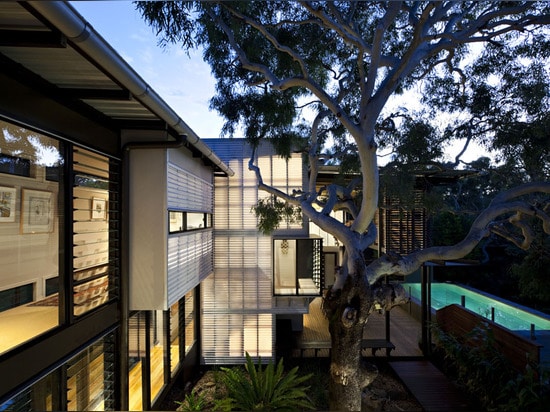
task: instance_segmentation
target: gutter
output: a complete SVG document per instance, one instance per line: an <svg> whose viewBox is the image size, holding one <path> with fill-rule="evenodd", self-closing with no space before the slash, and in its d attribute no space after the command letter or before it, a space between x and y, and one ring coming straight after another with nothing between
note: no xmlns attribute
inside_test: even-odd
<svg viewBox="0 0 550 412"><path fill-rule="evenodd" d="M172 109L137 73L134 69L125 62L112 46L105 41L99 34L67 1L31 1L27 3L49 21L72 42L76 44L124 87L128 89L133 96L151 110L171 127L180 135L186 135L186 141L197 149L217 167L228 176L234 176L234 171L222 161Z"/></svg>

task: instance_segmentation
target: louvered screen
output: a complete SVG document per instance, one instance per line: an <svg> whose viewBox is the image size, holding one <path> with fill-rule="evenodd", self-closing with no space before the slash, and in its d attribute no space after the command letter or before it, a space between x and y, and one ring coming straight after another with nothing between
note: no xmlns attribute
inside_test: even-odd
<svg viewBox="0 0 550 412"><path fill-rule="evenodd" d="M119 242L118 235L120 226L119 209L118 163L106 157L81 148L74 148L74 169L75 173L73 195L73 271L74 286L73 291L74 315L79 316L99 306L116 297L118 292L119 250Z"/></svg>
<svg viewBox="0 0 550 412"><path fill-rule="evenodd" d="M213 198L212 194L213 186L212 184L182 169L169 162L168 169L167 201L169 209L188 211L194 211L208 213L212 213L213 203Z"/></svg>
<svg viewBox="0 0 550 412"><path fill-rule="evenodd" d="M171 235L168 240L168 281L167 285L168 301L168 305L172 305L182 298L185 294L196 286L205 278L212 273L213 267L213 256L212 233L211 229L199 231L184 233L177 235Z"/></svg>
<svg viewBox="0 0 550 412"><path fill-rule="evenodd" d="M113 410L114 403L115 379L114 371L115 367L114 344L114 338L113 334L109 334L87 348L67 362L67 410L72 411L95 410Z"/></svg>
<svg viewBox="0 0 550 412"><path fill-rule="evenodd" d="M173 234L169 236L168 241L167 285L168 305L173 305L211 273L213 269L213 237L211 228L202 230ZM213 188L212 184L171 163L168 166L168 209L189 212L213 213Z"/></svg>
<svg viewBox="0 0 550 412"><path fill-rule="evenodd" d="M260 198L267 197L267 192L258 192L256 175L247 168L251 149L244 141L209 140L208 143L236 174L232 178L215 178L214 219L214 275L207 278L201 285L202 299L201 327L203 363L208 364L244 363L246 351L253 357L272 358L274 354L274 314L277 310L272 291L272 237L260 235L257 228L257 220L251 209ZM301 189L303 181L301 154L294 154L288 163L274 154L268 145L258 148L257 162L266 183L275 185L283 191L291 193L293 189ZM302 223L281 225L281 229L302 229Z"/></svg>
<svg viewBox="0 0 550 412"><path fill-rule="evenodd" d="M423 248L427 246L427 217L425 208L421 207L423 192L417 189L415 192L415 204L420 205L411 209L407 209L401 205L398 199L386 197L385 201L386 207L380 213L380 221L382 225L379 230L382 252L394 252L402 254L407 254Z"/></svg>

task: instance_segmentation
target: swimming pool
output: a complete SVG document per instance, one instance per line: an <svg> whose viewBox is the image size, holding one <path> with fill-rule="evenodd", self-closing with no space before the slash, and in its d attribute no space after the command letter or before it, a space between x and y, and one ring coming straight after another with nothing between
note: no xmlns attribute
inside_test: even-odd
<svg viewBox="0 0 550 412"><path fill-rule="evenodd" d="M471 288L449 283L431 283L431 303L432 309L436 310L451 304L461 304L463 295L466 308L503 326L511 330L521 332L530 331L533 324L536 331L550 331L550 318L544 314L511 302ZM403 286L413 299L420 302L421 291L421 287L420 283L404 283ZM492 308L494 308L494 319L492 319Z"/></svg>

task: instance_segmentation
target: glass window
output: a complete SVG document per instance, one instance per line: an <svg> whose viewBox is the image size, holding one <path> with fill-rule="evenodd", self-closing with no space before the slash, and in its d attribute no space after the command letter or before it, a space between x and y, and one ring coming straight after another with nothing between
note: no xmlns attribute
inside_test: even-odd
<svg viewBox="0 0 550 412"><path fill-rule="evenodd" d="M196 314L195 312L194 295L195 291L193 290L186 294L184 298L185 300L185 353L189 352L195 342L195 318Z"/></svg>
<svg viewBox="0 0 550 412"><path fill-rule="evenodd" d="M187 213L187 224L186 226L187 230L191 230L203 228L205 227L205 214L201 213Z"/></svg>
<svg viewBox="0 0 550 412"><path fill-rule="evenodd" d="M151 396L151 402L152 404L164 388L165 382L165 376L164 371L166 366L165 363L165 335L163 311L153 311L151 314L151 319L149 331L149 341L151 357L150 360L150 374Z"/></svg>
<svg viewBox="0 0 550 412"><path fill-rule="evenodd" d="M181 211L169 211L169 233L175 233L213 227L212 226L212 215L208 213L185 212Z"/></svg>
<svg viewBox="0 0 550 412"><path fill-rule="evenodd" d="M184 231L185 227L184 217L184 213L180 212L171 211L170 213L169 211L169 229L170 233L174 233Z"/></svg>
<svg viewBox="0 0 550 412"><path fill-rule="evenodd" d="M322 239L275 239L273 244L274 264L273 289L275 295L303 295L316 296L320 295L323 287L324 277L321 254L322 248Z"/></svg>
<svg viewBox="0 0 550 412"><path fill-rule="evenodd" d="M146 316L145 312L139 312L130 317L129 322L129 385L128 389L129 401L129 410L134 411L139 411L143 410L142 384L142 373L143 363L146 358Z"/></svg>
<svg viewBox="0 0 550 412"><path fill-rule="evenodd" d="M59 196L63 182L63 144L54 139L20 126L0 120L0 228L0 291L4 291L0 297L0 306L4 309L0 313L0 354L58 325L59 321L59 300L56 293L48 295L45 286L47 279L59 277L59 219L63 215L62 202ZM56 170L57 180L48 179L48 171Z"/></svg>
<svg viewBox="0 0 550 412"><path fill-rule="evenodd" d="M112 184L109 180L110 173L110 163L108 158L81 148L74 149L75 175L73 194L74 246L73 250L74 282L73 292L74 316L80 316L105 303L116 293L114 277L115 270L114 261L109 257L116 256L115 240L116 231L110 231L110 189Z"/></svg>
<svg viewBox="0 0 550 412"><path fill-rule="evenodd" d="M1 291L0 292L0 312L9 309L17 307L33 301L34 289L34 284L28 284Z"/></svg>
<svg viewBox="0 0 550 412"><path fill-rule="evenodd" d="M56 370L22 391L12 398L0 405L0 411L51 411L64 410L60 407L59 390L59 370Z"/></svg>
<svg viewBox="0 0 550 412"><path fill-rule="evenodd" d="M114 405L115 381L115 359L114 334L109 334L93 344L67 362L67 411L76 411L113 410Z"/></svg>
<svg viewBox="0 0 550 412"><path fill-rule="evenodd" d="M46 279L45 284L45 295L48 296L55 294L59 292L59 277L53 277L55 278Z"/></svg>
<svg viewBox="0 0 550 412"><path fill-rule="evenodd" d="M171 373L175 373L179 364L180 360L179 353L180 355L179 322L180 315L179 306L179 302L175 302L170 308L170 364Z"/></svg>
<svg viewBox="0 0 550 412"><path fill-rule="evenodd" d="M30 171L31 161L28 159L12 156L0 153L0 173L3 173L28 177L30 177Z"/></svg>

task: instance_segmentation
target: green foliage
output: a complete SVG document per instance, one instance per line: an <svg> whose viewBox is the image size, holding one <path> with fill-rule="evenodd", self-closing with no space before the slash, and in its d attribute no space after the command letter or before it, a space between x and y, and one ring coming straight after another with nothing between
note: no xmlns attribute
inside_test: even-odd
<svg viewBox="0 0 550 412"><path fill-rule="evenodd" d="M550 279L548 275L548 269L550 266L550 237L544 235L541 230L522 262L512 266L511 271L518 281L519 285L520 295L523 298L541 305L546 308L550 308Z"/></svg>
<svg viewBox="0 0 550 412"><path fill-rule="evenodd" d="M258 220L258 228L261 233L268 235L278 228L283 221L289 224L299 222L302 218L300 208L280 200L275 196L270 196L270 197L258 200L257 204L251 208Z"/></svg>
<svg viewBox="0 0 550 412"><path fill-rule="evenodd" d="M203 394L198 395L193 391L190 393L185 395L184 401L176 401L177 404L179 404L178 410L186 412L197 411L203 411L206 406L206 402L205 398Z"/></svg>
<svg viewBox="0 0 550 412"><path fill-rule="evenodd" d="M434 337L436 354L440 354L444 360L444 366L445 372L455 378L458 384L463 387L469 394L477 399L486 410L497 411L517 411L521 410L538 411L546 410L547 403L550 399L548 388L544 385L545 379L541 377L535 367L528 367L522 374L516 371L497 349L494 338L486 328L476 328L464 337L458 338L441 330L437 325L433 325L432 330Z"/></svg>
<svg viewBox="0 0 550 412"><path fill-rule="evenodd" d="M245 411L295 411L314 408L306 393L308 387L301 385L309 379L312 375L299 376L297 372L299 367L295 367L285 374L282 358L275 369L274 364L270 362L264 370L260 361L257 368L253 363L251 358L247 352L245 369L239 368L222 368L221 380L228 390L228 397L218 402L218 407L226 411L236 410Z"/></svg>

